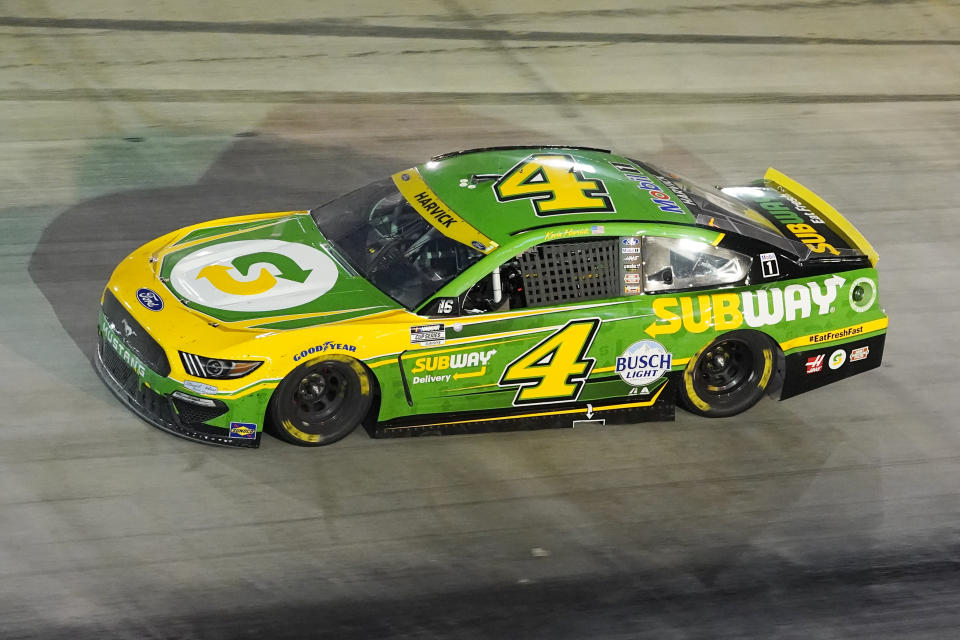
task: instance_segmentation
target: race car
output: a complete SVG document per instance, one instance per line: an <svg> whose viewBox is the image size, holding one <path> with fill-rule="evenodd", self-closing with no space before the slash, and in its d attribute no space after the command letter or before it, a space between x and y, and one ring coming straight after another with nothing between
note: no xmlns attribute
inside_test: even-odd
<svg viewBox="0 0 960 640"><path fill-rule="evenodd" d="M164 235L136 250L117 267L102 294L96 367L108 387L143 420L178 436L216 445L258 447L265 427L287 441L303 446L331 445L362 424L373 437L491 431L674 419L675 404L707 418L733 416L753 406L765 393L783 399L880 366L888 320L878 301L877 254L861 233L819 196L773 168L751 185L707 189L651 164L599 149L551 146L486 148L442 155L309 210L247 215L200 224Z"/></svg>

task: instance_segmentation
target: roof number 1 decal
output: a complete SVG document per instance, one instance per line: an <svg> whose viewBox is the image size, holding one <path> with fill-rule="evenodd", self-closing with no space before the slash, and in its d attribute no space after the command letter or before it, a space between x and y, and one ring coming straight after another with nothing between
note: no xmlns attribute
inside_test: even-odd
<svg viewBox="0 0 960 640"><path fill-rule="evenodd" d="M507 171L493 186L494 194L499 202L526 199L530 200L537 216L579 213L616 212L603 180L585 178L582 172L593 170L589 166L577 162L570 154L532 154Z"/></svg>

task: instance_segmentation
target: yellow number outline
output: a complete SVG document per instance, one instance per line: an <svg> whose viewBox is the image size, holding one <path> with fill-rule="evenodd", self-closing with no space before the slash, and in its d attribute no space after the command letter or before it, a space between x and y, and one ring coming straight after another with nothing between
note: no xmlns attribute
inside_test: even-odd
<svg viewBox="0 0 960 640"><path fill-rule="evenodd" d="M512 405L535 405L576 401L594 367L596 359L586 355L591 347L601 325L600 318L572 320L521 354L505 367L497 384L502 387L518 387ZM563 338L568 331L574 333L586 331L579 338L579 347ZM556 392L543 395L545 388L552 386ZM567 362L558 362L558 358L563 358ZM571 351L577 355L570 359Z"/></svg>
<svg viewBox="0 0 960 640"><path fill-rule="evenodd" d="M511 168L494 183L493 190L499 203L525 199L530 200L536 215L541 217L555 215L577 213L595 213L604 212L615 213L615 207L604 182L598 178L585 178L582 171L577 168L577 163L573 156L566 154L531 154ZM573 184L558 185L558 181L552 181L549 174L555 172L559 168L544 164L543 160L549 160L553 163L564 162L569 164L569 169L565 171L573 176ZM563 200L580 201L579 205L552 208L546 205ZM532 169L529 175L520 178L519 174L528 168ZM588 204L583 204L591 200L596 202ZM539 190L536 185L544 185ZM539 176L540 181L533 182Z"/></svg>

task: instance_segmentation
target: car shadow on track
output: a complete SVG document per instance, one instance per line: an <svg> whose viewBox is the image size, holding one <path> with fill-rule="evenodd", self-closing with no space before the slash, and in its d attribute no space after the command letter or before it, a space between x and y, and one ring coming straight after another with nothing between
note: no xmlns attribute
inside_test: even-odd
<svg viewBox="0 0 960 640"><path fill-rule="evenodd" d="M135 248L154 238L181 227L225 217L262 212L306 209L419 162L432 155L464 148L503 145L572 143L599 144L591 140L545 140L543 134L449 107L354 107L287 107L267 115L258 131L237 132L194 183L119 191L80 202L60 214L45 229L29 261L29 276L48 300L66 332L92 363L96 340L96 320L100 294L115 266ZM145 140L136 136L106 142L92 148L83 166L77 168L81 188L100 190L104 183L156 184L158 175L174 176L167 183L191 174L197 162L191 151L207 146L223 144L223 136L192 133L196 143L184 143L182 134ZM702 176L713 172L681 145L665 139L660 152L641 154L647 159L681 171L694 170ZM346 141L367 135L367 150L360 150ZM376 133L363 133L363 128L377 127ZM136 144L146 145L131 151Z"/></svg>
<svg viewBox="0 0 960 640"><path fill-rule="evenodd" d="M96 343L96 319L100 294L114 267L135 248L156 237L182 227L219 218L250 213L307 209L368 181L371 176L384 176L403 163L396 158L370 157L345 148L314 148L269 136L238 138L215 162L198 182L191 185L133 190L96 197L72 207L56 218L44 231L29 263L29 275L50 303L65 331L91 361Z"/></svg>

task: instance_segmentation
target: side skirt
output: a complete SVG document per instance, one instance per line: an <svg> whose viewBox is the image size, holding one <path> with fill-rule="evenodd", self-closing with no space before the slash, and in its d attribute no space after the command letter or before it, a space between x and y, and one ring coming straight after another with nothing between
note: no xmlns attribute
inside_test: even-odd
<svg viewBox="0 0 960 640"><path fill-rule="evenodd" d="M673 421L675 413L675 387L677 376L680 372L671 373L666 382L648 396L626 396L593 402L579 401L575 403L557 403L549 405L537 405L494 410L416 415L378 423L365 427L371 437L380 438L478 433L559 428L574 428L576 423L589 423L598 424L601 420L607 425L654 421Z"/></svg>

